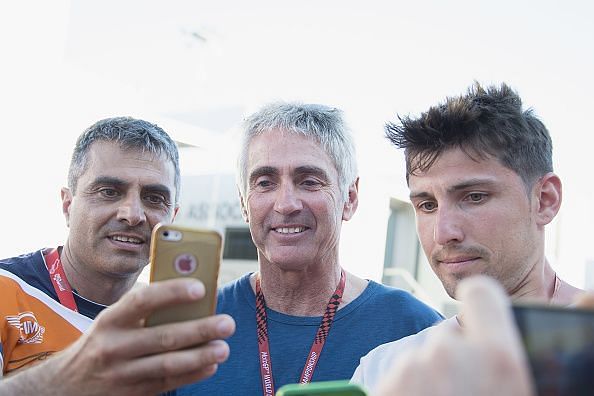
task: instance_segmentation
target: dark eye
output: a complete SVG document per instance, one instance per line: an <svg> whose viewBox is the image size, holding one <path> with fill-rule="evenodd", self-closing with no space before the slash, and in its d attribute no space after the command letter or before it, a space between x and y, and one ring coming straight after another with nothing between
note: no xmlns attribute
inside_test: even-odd
<svg viewBox="0 0 594 396"><path fill-rule="evenodd" d="M159 204L166 203L167 201L167 199L163 196L159 194L151 194L146 196L146 200L147 200L152 204Z"/></svg>
<svg viewBox="0 0 594 396"><path fill-rule="evenodd" d="M253 182L252 187L254 189L261 191L265 191L274 188L275 184L275 180L269 176L260 176Z"/></svg>
<svg viewBox="0 0 594 396"><path fill-rule="evenodd" d="M485 198L485 194L481 193L472 193L468 195L468 199L473 202L480 202Z"/></svg>
<svg viewBox="0 0 594 396"><path fill-rule="evenodd" d="M109 188L101 188L103 189L99 190L99 193L105 197L109 198L113 198L119 196L119 192L115 189Z"/></svg>
<svg viewBox="0 0 594 396"><path fill-rule="evenodd" d="M419 208L425 212L430 212L434 211L437 207L437 205L435 202L431 201L426 201L419 204Z"/></svg>
<svg viewBox="0 0 594 396"><path fill-rule="evenodd" d="M268 180L262 180L260 181L259 181L255 184L259 187L261 187L265 188L270 186L273 184Z"/></svg>
<svg viewBox="0 0 594 396"><path fill-rule="evenodd" d="M314 179L306 179L301 183L304 185L309 187L313 187L318 186L321 184L318 180Z"/></svg>

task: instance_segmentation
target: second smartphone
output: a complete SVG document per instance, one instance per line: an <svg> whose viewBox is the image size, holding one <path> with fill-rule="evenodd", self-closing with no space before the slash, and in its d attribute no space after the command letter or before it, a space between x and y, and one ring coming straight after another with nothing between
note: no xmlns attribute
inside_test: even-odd
<svg viewBox="0 0 594 396"><path fill-rule="evenodd" d="M512 308L528 357L536 387L538 396L589 396L594 394L594 311L582 309L529 304L516 304Z"/></svg>
<svg viewBox="0 0 594 396"><path fill-rule="evenodd" d="M305 384L288 384L281 387L276 394L276 396L367 396L367 394L363 387L354 383L351 383L347 380L336 380L332 381L324 381L312 382Z"/></svg>

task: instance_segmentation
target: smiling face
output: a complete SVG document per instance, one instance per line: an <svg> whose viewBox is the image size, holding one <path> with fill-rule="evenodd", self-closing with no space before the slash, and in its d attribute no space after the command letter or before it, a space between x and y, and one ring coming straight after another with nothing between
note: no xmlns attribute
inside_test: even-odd
<svg viewBox="0 0 594 396"><path fill-rule="evenodd" d="M177 209L174 206L175 199L174 170L173 164L163 156L159 156L138 150L122 150L117 142L97 141L90 146L87 168L78 180L76 194L65 188L62 192L63 211L70 229L68 239L64 247L66 259L71 261L70 265L84 271L99 273L113 277L123 277L136 276L148 262L150 238L152 229L158 222L171 222Z"/></svg>
<svg viewBox="0 0 594 396"><path fill-rule="evenodd" d="M356 183L349 188L349 199L346 203L339 190L337 170L330 159L317 142L300 135L274 130L254 137L249 146L247 167L248 188L246 197L241 200L254 242L258 250L260 264L265 265L270 263L284 270L303 270L315 265L335 264L338 259L338 246L342 220L349 220L357 207L357 194Z"/></svg>
<svg viewBox="0 0 594 396"><path fill-rule="evenodd" d="M435 273L440 279L449 295L453 297L457 285L460 280L473 274L486 274L500 281L511 295L528 282L537 264L544 261L544 237L542 225L537 216L539 201L534 193L539 184L535 183L529 199L524 182L516 173L500 164L498 160L491 158L475 161L459 149L450 149L442 154L426 172L416 172L409 177L411 201L415 209L418 233L425 253Z"/></svg>

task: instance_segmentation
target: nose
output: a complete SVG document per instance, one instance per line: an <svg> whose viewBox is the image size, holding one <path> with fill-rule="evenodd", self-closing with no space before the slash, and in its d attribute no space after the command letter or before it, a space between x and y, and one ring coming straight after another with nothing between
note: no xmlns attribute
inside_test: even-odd
<svg viewBox="0 0 594 396"><path fill-rule="evenodd" d="M146 215L145 211L144 206L140 197L132 196L127 196L126 199L122 200L117 213L117 218L118 220L126 223L130 226L135 226L142 223L146 221Z"/></svg>
<svg viewBox="0 0 594 396"><path fill-rule="evenodd" d="M438 244L444 246L451 244L459 243L464 240L463 224L463 220L460 213L457 212L455 208L451 208L440 206L437 211L435 218L434 229L434 241Z"/></svg>
<svg viewBox="0 0 594 396"><path fill-rule="evenodd" d="M275 200L274 210L280 214L287 215L299 211L303 208L301 199L297 195L297 193L293 185L289 183L282 183L280 187L278 188L277 193Z"/></svg>

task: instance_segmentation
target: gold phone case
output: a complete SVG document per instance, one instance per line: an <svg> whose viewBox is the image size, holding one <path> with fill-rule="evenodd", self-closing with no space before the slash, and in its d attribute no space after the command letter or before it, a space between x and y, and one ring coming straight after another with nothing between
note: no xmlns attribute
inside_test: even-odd
<svg viewBox="0 0 594 396"><path fill-rule="evenodd" d="M198 229L168 224L159 224L153 229L151 242L150 265L150 282L153 282L182 277L188 277L199 279L205 285L206 293L204 299L188 304L181 304L156 311L147 318L146 325L150 326L199 318L215 314L218 276L221 259L222 236L217 232L212 230Z"/></svg>

